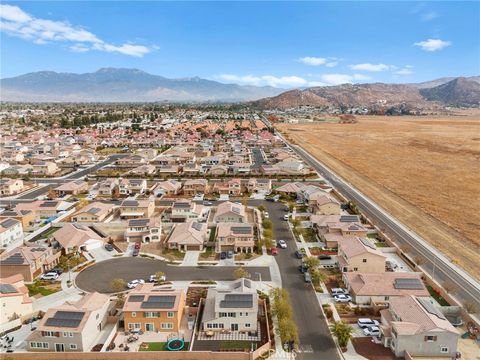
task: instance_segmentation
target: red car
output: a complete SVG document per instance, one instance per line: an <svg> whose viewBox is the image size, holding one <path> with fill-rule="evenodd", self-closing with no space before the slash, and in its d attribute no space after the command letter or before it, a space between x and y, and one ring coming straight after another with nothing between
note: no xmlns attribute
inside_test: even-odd
<svg viewBox="0 0 480 360"><path fill-rule="evenodd" d="M135 245L135 249L140 249L141 246L141 242L136 242Z"/></svg>
<svg viewBox="0 0 480 360"><path fill-rule="evenodd" d="M271 250L271 255L275 255L274 256L278 254L278 249L276 247L272 247Z"/></svg>

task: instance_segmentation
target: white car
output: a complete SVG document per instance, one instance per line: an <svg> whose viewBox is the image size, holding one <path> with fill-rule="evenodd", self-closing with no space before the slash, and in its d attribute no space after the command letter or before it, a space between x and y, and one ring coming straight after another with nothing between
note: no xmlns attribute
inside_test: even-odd
<svg viewBox="0 0 480 360"><path fill-rule="evenodd" d="M269 219L269 213L267 212L264 213L264 218Z"/></svg>
<svg viewBox="0 0 480 360"><path fill-rule="evenodd" d="M357 323L360 328L365 328L377 326L377 327L380 325L378 321L377 320L373 320L369 318L362 318L358 319Z"/></svg>
<svg viewBox="0 0 480 360"><path fill-rule="evenodd" d="M60 275L55 272L47 272L49 273L42 274L40 278L42 280L57 280L59 276Z"/></svg>
<svg viewBox="0 0 480 360"><path fill-rule="evenodd" d="M363 331L364 335L369 336L380 336L380 328L377 326L369 326L371 327L364 328Z"/></svg>
<svg viewBox="0 0 480 360"><path fill-rule="evenodd" d="M133 280L129 282L128 281L127 287L130 289L132 289L141 284L143 284L146 282L142 279L136 279L134 280Z"/></svg>
<svg viewBox="0 0 480 360"><path fill-rule="evenodd" d="M290 215L286 214L283 216L283 220L288 221L289 220L289 216Z"/></svg>
<svg viewBox="0 0 480 360"><path fill-rule="evenodd" d="M352 301L352 299L350 295L340 294L334 296L334 299L336 302L347 303Z"/></svg>
<svg viewBox="0 0 480 360"><path fill-rule="evenodd" d="M154 283L158 281L156 275L150 275L149 280L150 283ZM162 282L166 281L166 277L167 276L163 275L161 276L159 281L163 281Z"/></svg>
<svg viewBox="0 0 480 360"><path fill-rule="evenodd" d="M286 244L285 240L278 240L278 246L283 249L286 249L287 248L287 244Z"/></svg>
<svg viewBox="0 0 480 360"><path fill-rule="evenodd" d="M340 288L332 288L331 291L332 296L343 294L348 295L348 291L346 289Z"/></svg>

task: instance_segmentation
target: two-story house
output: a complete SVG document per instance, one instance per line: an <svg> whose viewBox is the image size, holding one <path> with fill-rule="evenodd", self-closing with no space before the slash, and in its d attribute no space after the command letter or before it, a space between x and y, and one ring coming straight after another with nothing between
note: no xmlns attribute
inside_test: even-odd
<svg viewBox="0 0 480 360"><path fill-rule="evenodd" d="M208 192L208 181L205 179L192 179L185 181L183 188L183 194L187 197L192 197L196 195L198 193L207 194Z"/></svg>
<svg viewBox="0 0 480 360"><path fill-rule="evenodd" d="M183 199L182 199L173 202L171 209L170 221L174 222L182 222L194 220L199 221L205 221L208 216L209 210L207 207L192 201Z"/></svg>
<svg viewBox="0 0 480 360"><path fill-rule="evenodd" d="M342 272L350 272L348 271L367 273L384 273L385 271L386 256L379 250L375 246L371 241L366 238L352 237L344 237L338 244L338 263L339 267Z"/></svg>
<svg viewBox="0 0 480 360"><path fill-rule="evenodd" d="M140 200L132 199L126 199L121 203L120 208L120 218L123 219L146 218L150 218L153 214L155 210L155 205L154 198L152 197L148 199L138 199Z"/></svg>
<svg viewBox="0 0 480 360"><path fill-rule="evenodd" d="M21 241L23 238L23 229L22 222L16 219L12 218L8 218L0 220L0 246L5 247L17 241Z"/></svg>
<svg viewBox="0 0 480 360"><path fill-rule="evenodd" d="M224 222L243 223L247 222L246 209L244 205L227 201L226 202L220 203L217 207L214 218L214 222L219 223Z"/></svg>
<svg viewBox="0 0 480 360"><path fill-rule="evenodd" d="M232 251L242 253L253 253L255 244L254 237L254 229L251 224L241 223L227 223L221 222L217 224L215 249L217 253L227 251Z"/></svg>
<svg viewBox="0 0 480 360"><path fill-rule="evenodd" d="M3 330L6 330L6 324L18 318L25 319L33 313L33 301L29 296L28 289L25 285L23 276L20 274L0 278L0 324Z"/></svg>
<svg viewBox="0 0 480 360"><path fill-rule="evenodd" d="M124 303L123 310L125 329L132 331L157 332L180 333L180 327L183 315L185 303L185 295L183 290L160 289L154 288L154 284L148 283L139 285L128 294Z"/></svg>
<svg viewBox="0 0 480 360"><path fill-rule="evenodd" d="M128 221L127 228L125 232L125 240L128 242L133 242L140 241L144 243L157 242L161 240L161 221L160 217L151 217L153 218L132 219Z"/></svg>
<svg viewBox="0 0 480 360"><path fill-rule="evenodd" d="M117 188L118 188L118 179L114 178L110 178L104 180L98 184L98 194L102 196L112 196Z"/></svg>
<svg viewBox="0 0 480 360"><path fill-rule="evenodd" d="M455 358L459 336L458 332L447 319L437 306L433 304L431 299L418 297L411 295L394 298L390 300L389 308L381 310L381 341L385 347L389 347L393 352L396 357L405 357L406 353L415 357L438 358L446 358L450 359Z"/></svg>
<svg viewBox="0 0 480 360"><path fill-rule="evenodd" d="M107 322L107 316L113 304L107 295L94 292L86 295L76 302L67 302L60 306L48 309L36 328L26 339L27 347L27 351L64 352L89 352L96 344L96 340L100 331L104 328Z"/></svg>
<svg viewBox="0 0 480 360"><path fill-rule="evenodd" d="M19 193L24 190L24 185L23 180L19 179L0 179L0 194L2 197L5 196L9 196L14 195Z"/></svg>

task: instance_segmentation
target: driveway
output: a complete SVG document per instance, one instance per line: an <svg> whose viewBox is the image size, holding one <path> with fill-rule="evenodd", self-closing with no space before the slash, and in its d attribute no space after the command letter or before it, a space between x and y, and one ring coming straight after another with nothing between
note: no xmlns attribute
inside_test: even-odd
<svg viewBox="0 0 480 360"><path fill-rule="evenodd" d="M181 264L181 266L197 266L200 253L200 251L186 251L184 258Z"/></svg>
<svg viewBox="0 0 480 360"><path fill-rule="evenodd" d="M168 281L199 281L203 280L226 281L234 280L233 272L238 266L228 266L224 267L212 266L180 266L170 265L163 261L153 259L138 257L119 257L112 259L103 261L87 268L78 274L75 281L77 287L85 291L90 292L96 291L103 293L111 293L110 283L114 278L119 278L129 281L135 279L146 279L151 275L159 271L164 272ZM246 267L250 274L261 273L262 281L270 281L271 277L269 268L264 266L257 266L255 267Z"/></svg>
<svg viewBox="0 0 480 360"><path fill-rule="evenodd" d="M104 246L89 250L89 253L93 256L96 261L97 262L98 262L110 259L114 256L113 255L117 254L117 252L115 249L109 252L103 247Z"/></svg>

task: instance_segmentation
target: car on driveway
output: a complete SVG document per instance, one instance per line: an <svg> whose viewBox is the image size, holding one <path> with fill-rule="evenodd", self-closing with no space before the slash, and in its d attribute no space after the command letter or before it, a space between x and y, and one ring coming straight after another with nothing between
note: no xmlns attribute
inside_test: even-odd
<svg viewBox="0 0 480 360"><path fill-rule="evenodd" d="M133 256L135 257L139 255L139 250L138 248L134 248L132 253L132 257Z"/></svg>
<svg viewBox="0 0 480 360"><path fill-rule="evenodd" d="M287 242L286 244L285 240L278 240L278 246L283 249L286 249L287 247Z"/></svg>
<svg viewBox="0 0 480 360"><path fill-rule="evenodd" d="M228 259L232 259L234 255L233 251L228 251L227 253L227 257Z"/></svg>
<svg viewBox="0 0 480 360"><path fill-rule="evenodd" d="M63 269L59 268L54 268L49 271L50 272L54 272L58 274L59 275L60 275L64 272Z"/></svg>
<svg viewBox="0 0 480 360"><path fill-rule="evenodd" d="M363 329L363 331L364 335L369 336L380 336L380 328L377 326L370 326L368 327Z"/></svg>
<svg viewBox="0 0 480 360"><path fill-rule="evenodd" d="M105 249L105 250L109 251L109 252L114 250L113 245L108 243L107 244L106 243L104 247Z"/></svg>
<svg viewBox="0 0 480 360"><path fill-rule="evenodd" d="M295 256L297 259L301 259L305 256L304 255L300 250L296 250L298 251L295 251Z"/></svg>
<svg viewBox="0 0 480 360"><path fill-rule="evenodd" d="M269 213L267 212L264 213L264 218L269 219Z"/></svg>
<svg viewBox="0 0 480 360"><path fill-rule="evenodd" d="M278 254L278 249L276 247L272 247L271 250L271 255L275 256L276 255Z"/></svg>
<svg viewBox="0 0 480 360"><path fill-rule="evenodd" d="M137 286L141 284L143 284L146 282L142 279L136 279L134 280L133 280L127 283L127 287L130 289L134 289Z"/></svg>
<svg viewBox="0 0 480 360"><path fill-rule="evenodd" d="M135 242L134 248L136 249L140 249L141 247L141 242L137 241L139 242Z"/></svg>
<svg viewBox="0 0 480 360"><path fill-rule="evenodd" d="M348 290L341 288L332 288L331 291L332 296L343 294L349 295L348 294Z"/></svg>
<svg viewBox="0 0 480 360"><path fill-rule="evenodd" d="M53 271L41 275L40 278L42 280L57 280L59 276L60 275Z"/></svg>
<svg viewBox="0 0 480 360"><path fill-rule="evenodd" d="M221 260L223 260L227 258L227 253L225 252L221 252L220 257Z"/></svg>
<svg viewBox="0 0 480 360"><path fill-rule="evenodd" d="M321 260L330 260L333 258L330 255L322 254L318 256L318 259Z"/></svg>
<svg viewBox="0 0 480 360"><path fill-rule="evenodd" d="M204 201L203 204L205 206L212 206L213 204L213 202L209 201Z"/></svg>
<svg viewBox="0 0 480 360"><path fill-rule="evenodd" d="M363 329L364 328L366 328L374 326L378 326L380 325L378 321L377 320L373 320L369 318L359 318L357 322L358 326Z"/></svg>
<svg viewBox="0 0 480 360"><path fill-rule="evenodd" d="M334 299L336 302L347 303L352 301L352 299L350 295L340 294L334 296Z"/></svg>

